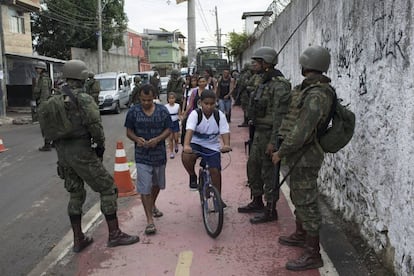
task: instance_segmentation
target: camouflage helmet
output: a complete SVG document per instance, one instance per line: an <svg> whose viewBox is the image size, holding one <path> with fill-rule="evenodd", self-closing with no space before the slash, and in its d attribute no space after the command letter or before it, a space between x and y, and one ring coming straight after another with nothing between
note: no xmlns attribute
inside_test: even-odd
<svg viewBox="0 0 414 276"><path fill-rule="evenodd" d="M171 76L179 76L180 75L180 71L177 70L179 69L172 69L171 74Z"/></svg>
<svg viewBox="0 0 414 276"><path fill-rule="evenodd" d="M134 79L134 83L141 82L141 77L139 76L135 76Z"/></svg>
<svg viewBox="0 0 414 276"><path fill-rule="evenodd" d="M42 70L47 70L47 68L46 63L42 61L38 61L35 66L35 68L44 69Z"/></svg>
<svg viewBox="0 0 414 276"><path fill-rule="evenodd" d="M254 59L262 59L265 63L276 65L278 62L278 55L276 51L273 48L265 46L264 47L260 47L260 48L256 50L251 58Z"/></svg>
<svg viewBox="0 0 414 276"><path fill-rule="evenodd" d="M320 46L313 46L309 47L300 55L299 60L300 65L305 69L310 69L322 72L327 72L328 69L330 64L330 54L327 49Z"/></svg>
<svg viewBox="0 0 414 276"><path fill-rule="evenodd" d="M94 73L93 72L89 72L88 74L88 78L94 78Z"/></svg>
<svg viewBox="0 0 414 276"><path fill-rule="evenodd" d="M63 78L68 79L86 80L88 76L88 71L86 65L83 61L79 60L71 60L67 62L66 62L63 67Z"/></svg>

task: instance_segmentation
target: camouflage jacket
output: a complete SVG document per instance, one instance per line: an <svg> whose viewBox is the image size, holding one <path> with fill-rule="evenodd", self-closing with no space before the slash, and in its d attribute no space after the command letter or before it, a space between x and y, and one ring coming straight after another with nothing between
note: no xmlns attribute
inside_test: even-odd
<svg viewBox="0 0 414 276"><path fill-rule="evenodd" d="M52 82L47 73L43 72L38 78L33 89L33 99L37 102L45 101L50 97L52 88Z"/></svg>
<svg viewBox="0 0 414 276"><path fill-rule="evenodd" d="M301 84L295 87L292 93L292 98L288 113L282 123L279 129L279 134L282 138L283 142L279 149L279 156L287 161L291 166L299 157L305 151L303 156L298 163L298 167L320 167L323 161L324 153L322 149L319 145L316 138L317 130L327 121L332 104L332 94L328 90L328 86L331 80L327 77L323 75L317 75L305 79ZM323 89L324 85L313 87L315 88L305 89L315 83L325 84L327 88Z"/></svg>
<svg viewBox="0 0 414 276"><path fill-rule="evenodd" d="M167 93L171 92L175 92L176 96L176 100L181 101L183 97L183 95L185 80L181 77L177 79L171 79L168 81L167 88Z"/></svg>
<svg viewBox="0 0 414 276"><path fill-rule="evenodd" d="M238 83L239 91L240 95L244 95L245 93L248 97L249 95L249 91L248 93L247 88L249 81L249 80L252 76L252 74L250 70L246 70L241 73L239 79L238 78Z"/></svg>
<svg viewBox="0 0 414 276"><path fill-rule="evenodd" d="M99 109L93 98L85 92L84 88L72 88L69 82L68 85L75 97L77 102L75 103L71 102L70 97L66 97L65 104L67 108L67 114L69 119L73 125L76 132L80 134L80 136L84 136L84 134L91 137L93 142L100 146L104 147L105 137L100 114ZM61 89L58 93L62 93L65 94ZM66 103L68 102L67 106Z"/></svg>
<svg viewBox="0 0 414 276"><path fill-rule="evenodd" d="M141 88L141 84L135 84L135 85L131 94L129 105L133 104L136 105L134 104L139 104L140 102L139 95Z"/></svg>
<svg viewBox="0 0 414 276"><path fill-rule="evenodd" d="M272 135L270 138L271 143L275 144L277 132L283 118L287 112L290 101L290 95L291 87L290 83L275 70L272 70L263 75L261 82L251 97L251 102L249 114L257 130L264 129L272 129Z"/></svg>
<svg viewBox="0 0 414 276"><path fill-rule="evenodd" d="M90 95L95 99L97 99L99 95L100 89L100 85L99 81L98 81L94 79L91 79L87 81L85 86L86 92L86 93Z"/></svg>

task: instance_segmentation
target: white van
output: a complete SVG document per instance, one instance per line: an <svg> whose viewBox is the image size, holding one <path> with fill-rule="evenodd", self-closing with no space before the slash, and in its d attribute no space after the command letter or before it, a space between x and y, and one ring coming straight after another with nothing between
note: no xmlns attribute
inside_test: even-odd
<svg viewBox="0 0 414 276"><path fill-rule="evenodd" d="M95 79L100 82L99 104L99 111L111 111L118 114L121 112L121 107L128 107L129 97L131 93L131 87L126 73L108 72L106 73L96 74Z"/></svg>

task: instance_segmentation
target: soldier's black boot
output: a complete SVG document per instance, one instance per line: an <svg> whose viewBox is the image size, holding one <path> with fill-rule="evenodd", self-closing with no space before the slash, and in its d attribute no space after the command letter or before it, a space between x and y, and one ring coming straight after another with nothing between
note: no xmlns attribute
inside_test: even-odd
<svg viewBox="0 0 414 276"><path fill-rule="evenodd" d="M121 231L119 228L118 220L116 214L112 215L105 215L106 221L108 226L109 236L107 244L108 247L113 247L123 245L128 245L133 244L140 241L138 240L140 240L138 236L133 235L129 235Z"/></svg>
<svg viewBox="0 0 414 276"><path fill-rule="evenodd" d="M276 208L276 203L272 203L274 204L268 202L265 209L264 210L263 214L258 215L250 219L250 222L253 224L257 224L269 222L274 221L278 219L278 216Z"/></svg>
<svg viewBox="0 0 414 276"><path fill-rule="evenodd" d="M262 212L264 209L264 205L262 200L262 196L254 196L252 202L251 202L244 206L238 208L238 212L241 213L245 213Z"/></svg>
<svg viewBox="0 0 414 276"><path fill-rule="evenodd" d="M306 234L305 249L302 255L298 259L294 260L289 260L286 264L286 268L289 270L300 271L318 268L322 267L324 265L320 253L319 239L319 235L315 236L311 236L308 234Z"/></svg>
<svg viewBox="0 0 414 276"><path fill-rule="evenodd" d="M303 228L302 222L298 220L296 220L296 228L295 232L288 236L280 236L279 239L279 243L283 245L292 246L303 247L305 246L306 232Z"/></svg>
<svg viewBox="0 0 414 276"><path fill-rule="evenodd" d="M91 237L86 237L83 232L82 230L81 223L81 215L73 215L75 216L70 216L70 220L72 228L74 235L74 239L73 252L78 253L88 246L94 241Z"/></svg>
<svg viewBox="0 0 414 276"><path fill-rule="evenodd" d="M46 144L44 145L37 150L41 151L51 151L52 148L50 144Z"/></svg>

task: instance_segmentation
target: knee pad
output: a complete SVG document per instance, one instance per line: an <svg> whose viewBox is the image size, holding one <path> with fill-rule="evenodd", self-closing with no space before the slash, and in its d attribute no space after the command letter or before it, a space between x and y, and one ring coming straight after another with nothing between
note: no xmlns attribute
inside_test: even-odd
<svg viewBox="0 0 414 276"><path fill-rule="evenodd" d="M111 188L101 192L101 210L104 215L114 214L117 210L117 204L118 192L117 188L112 188L111 186Z"/></svg>
<svg viewBox="0 0 414 276"><path fill-rule="evenodd" d="M82 213L82 207L85 201L86 197L86 192L83 188L83 190L73 193L70 193L70 199L68 205L68 212L69 216L76 215L81 215Z"/></svg>

